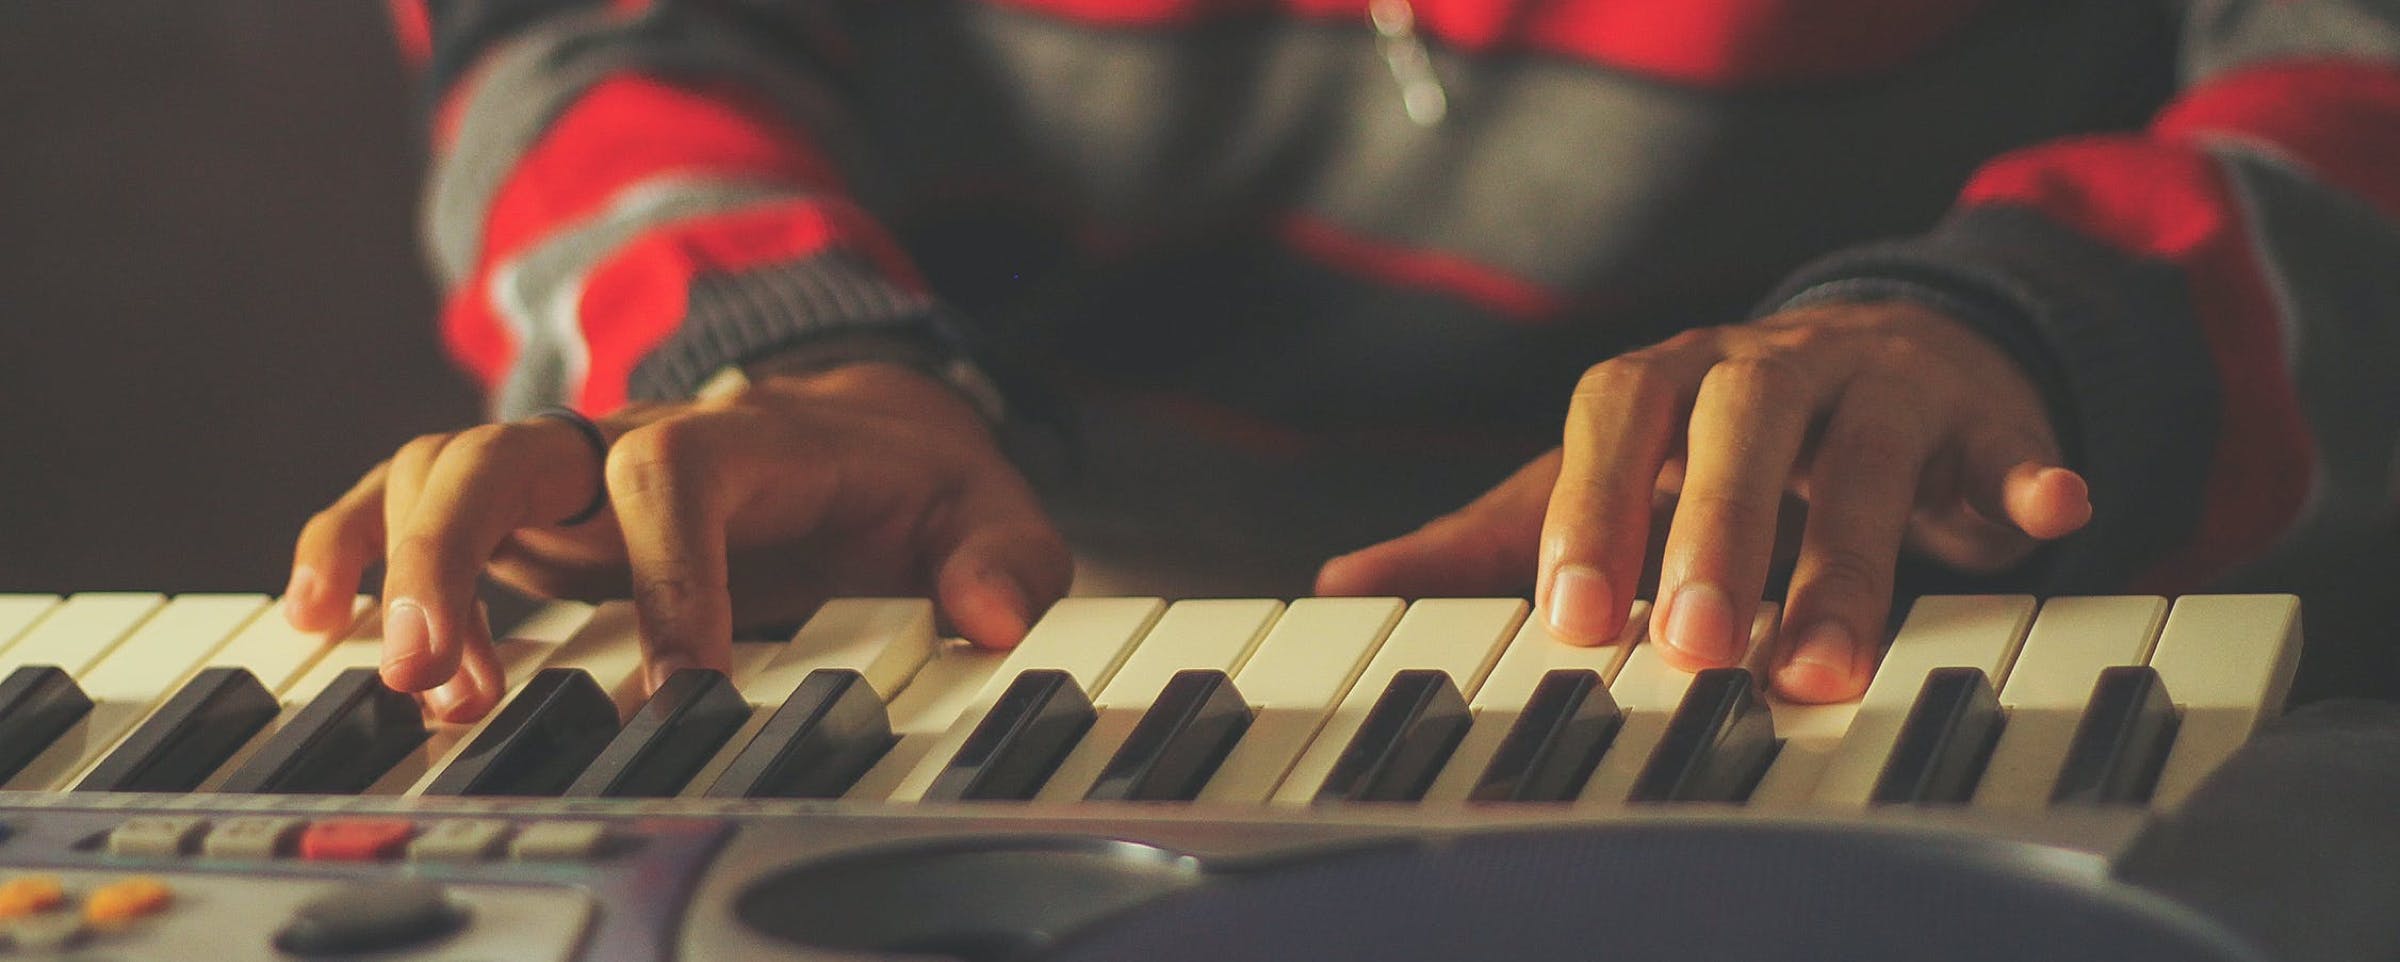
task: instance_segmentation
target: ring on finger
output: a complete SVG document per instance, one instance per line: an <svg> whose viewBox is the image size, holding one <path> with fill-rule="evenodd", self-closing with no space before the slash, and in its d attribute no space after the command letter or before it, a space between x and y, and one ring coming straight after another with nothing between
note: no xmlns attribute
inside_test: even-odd
<svg viewBox="0 0 2400 962"><path fill-rule="evenodd" d="M589 521L608 506L608 494L605 473L609 445L605 436L596 423L571 407L548 407L533 416L537 419L547 419L562 422L574 428L582 437L592 452L600 481L596 484L593 496L584 507L572 515L556 523L560 527L572 527Z"/></svg>

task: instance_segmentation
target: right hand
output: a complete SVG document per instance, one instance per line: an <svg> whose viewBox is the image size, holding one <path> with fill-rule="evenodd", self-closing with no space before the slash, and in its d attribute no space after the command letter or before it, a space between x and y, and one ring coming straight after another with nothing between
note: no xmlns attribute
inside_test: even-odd
<svg viewBox="0 0 2400 962"><path fill-rule="evenodd" d="M284 614L306 631L340 631L350 617L351 591L373 560L385 561L383 681L398 691L421 692L435 718L470 721L493 708L507 687L474 591L480 573L536 595L588 599L631 596L637 607L648 682L654 686L679 667L727 668L734 625L803 617L827 598L849 595L929 595L960 634L980 645L1009 648L1022 639L1034 614L1066 593L1073 568L1063 540L976 410L946 385L905 366L868 362L802 375L773 375L723 399L629 407L599 421L611 449L600 466L572 425L546 420L487 425L414 439L308 522L298 540ZM609 508L582 525L559 527L604 484Z"/></svg>

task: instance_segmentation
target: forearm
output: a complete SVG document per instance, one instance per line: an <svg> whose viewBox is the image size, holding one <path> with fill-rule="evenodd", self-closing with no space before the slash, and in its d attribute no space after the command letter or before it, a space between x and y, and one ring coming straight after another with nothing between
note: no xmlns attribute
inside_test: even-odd
<svg viewBox="0 0 2400 962"><path fill-rule="evenodd" d="M626 17L571 4L547 4L538 19L500 17L489 4L444 6L448 19L428 21L428 78L440 102L425 217L426 242L447 293L442 332L453 353L491 391L493 414L504 419L559 402L602 413L627 401L687 398L719 370L792 349L821 336L879 332L963 356L968 338L925 290L908 259L853 198L826 92L797 53L685 7L661 7Z"/></svg>

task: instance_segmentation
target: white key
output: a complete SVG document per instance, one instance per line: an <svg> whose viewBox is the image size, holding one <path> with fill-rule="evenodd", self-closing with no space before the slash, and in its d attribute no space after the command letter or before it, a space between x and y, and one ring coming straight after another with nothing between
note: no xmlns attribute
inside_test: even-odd
<svg viewBox="0 0 2400 962"><path fill-rule="evenodd" d="M637 609L630 601L609 601L593 609L584 625L552 652L544 667L569 667L583 670L611 697L621 724L647 699Z"/></svg>
<svg viewBox="0 0 2400 962"><path fill-rule="evenodd" d="M1604 646L1577 646L1557 640L1540 617L1526 619L1470 702L1474 722L1423 799L1427 803L1465 801L1540 682L1551 670L1582 669L1594 671L1604 684L1613 681L1646 625L1649 602L1637 599L1615 644Z"/></svg>
<svg viewBox="0 0 2400 962"><path fill-rule="evenodd" d="M1465 697L1472 697L1527 614L1528 606L1520 599L1428 599L1413 603L1270 798L1275 804L1309 804L1395 674L1405 669L1428 669L1446 671Z"/></svg>
<svg viewBox="0 0 2400 962"><path fill-rule="evenodd" d="M839 599L826 602L784 646L760 647L767 659L751 668L737 662L731 679L753 709L749 719L687 784L680 795L699 798L720 777L808 675L817 669L845 669L859 672L889 706L941 647L932 602L921 599Z"/></svg>
<svg viewBox="0 0 2400 962"><path fill-rule="evenodd" d="M165 598L158 594L88 593L70 597L33 625L0 656L0 679L25 666L55 666L65 671L81 686L89 671L162 607ZM35 791L47 790L85 765L106 745L80 721L3 785L0 790Z"/></svg>
<svg viewBox="0 0 2400 962"><path fill-rule="evenodd" d="M529 678L550 663L589 621L596 610L592 605L573 602L554 602L495 641L495 650L507 683L506 694L487 715L469 724L429 723L430 738L362 794L375 795L403 794L418 796L479 736L515 697Z"/></svg>
<svg viewBox="0 0 2400 962"><path fill-rule="evenodd" d="M1103 689L1139 639L1162 615L1166 604L1157 598L1069 598L1056 603L1009 655L952 725L939 737L912 771L893 790L888 800L905 803L920 801L955 753L1016 678L1027 670L1052 669L1066 672L1086 693Z"/></svg>
<svg viewBox="0 0 2400 962"><path fill-rule="evenodd" d="M349 628L331 633L311 633L292 628L278 611L269 611L251 620L239 633L209 656L203 667L237 667L250 671L269 691L281 696L324 656L358 629L360 621L376 611L373 598L359 595L353 601L353 619Z"/></svg>
<svg viewBox="0 0 2400 962"><path fill-rule="evenodd" d="M2162 809L2174 809L2210 771L2248 739L2261 720L2281 712L2302 647L2302 627L2298 599L2289 595L2184 596L2175 603L2149 663L2158 673L2169 696L2181 710L2180 727L2153 794L2153 804Z"/></svg>
<svg viewBox="0 0 2400 962"><path fill-rule="evenodd" d="M165 596L153 593L84 593L71 596L27 628L6 650L0 652L0 679L27 665L54 665L80 681L86 672L164 604Z"/></svg>
<svg viewBox="0 0 2400 962"><path fill-rule="evenodd" d="M1766 699L1780 747L1776 756L1744 804L1754 810L1792 809L1807 805L1826 766L1855 718L1859 703L1803 704L1788 701L1770 691ZM1772 646L1761 643L1753 652L1754 660L1763 665L1772 652ZM1763 612L1769 617L1779 617L1779 612ZM1763 632L1773 630L1771 625L1759 629Z"/></svg>
<svg viewBox="0 0 2400 962"><path fill-rule="evenodd" d="M225 644L241 627L267 610L268 598L262 595L183 595L172 600L86 673L80 685L94 706L80 723L88 745L98 746L72 768L72 776L53 783L55 790L74 783L166 698L176 692L218 648Z"/></svg>
<svg viewBox="0 0 2400 962"><path fill-rule="evenodd" d="M2163 597L2120 597L2061 597L2044 602L1998 698L2008 716L1972 800L1976 805L1991 807L2045 807L2080 719L2103 668L2145 664L2169 609Z"/></svg>
<svg viewBox="0 0 2400 962"><path fill-rule="evenodd" d="M1612 681L1610 692L1624 716L1620 729L1573 805L1578 810L1621 808L1697 674L1673 668L1660 658L1657 646L1648 641L1648 617L1656 608L1643 611L1640 623L1627 625L1628 635L1639 640ZM1740 664L1755 670L1770 650L1779 615L1779 606L1763 601L1755 613L1748 645Z"/></svg>
<svg viewBox="0 0 2400 962"><path fill-rule="evenodd" d="M1331 710L1355 682L1405 611L1404 602L1387 598L1312 598L1293 601L1233 681L1254 710L1254 720L1201 792L1199 802L1254 804L1265 801L1319 731Z"/></svg>
<svg viewBox="0 0 2400 962"><path fill-rule="evenodd" d="M1037 800L1076 801L1083 797L1176 672L1189 669L1212 669L1232 674L1240 669L1285 606L1274 600L1214 599L1178 602L1168 609L1094 701L1097 716L1093 725L1037 795Z"/></svg>
<svg viewBox="0 0 2400 962"><path fill-rule="evenodd" d="M26 630L60 603L60 599L54 595L0 594L0 655L5 655L7 651Z"/></svg>
<svg viewBox="0 0 2400 962"><path fill-rule="evenodd" d="M2003 686L2035 611L2035 600L2025 596L1929 596L1918 599L1895 637L1860 702L1849 729L1826 762L1812 801L1824 807L1863 807L1868 801L1927 674L1937 667L1977 667L1995 683Z"/></svg>
<svg viewBox="0 0 2400 962"><path fill-rule="evenodd" d="M967 713L985 687L999 674L1010 653L977 648L961 640L946 644L886 706L895 742L885 755L843 795L845 800L879 802L886 800L928 758L954 723Z"/></svg>

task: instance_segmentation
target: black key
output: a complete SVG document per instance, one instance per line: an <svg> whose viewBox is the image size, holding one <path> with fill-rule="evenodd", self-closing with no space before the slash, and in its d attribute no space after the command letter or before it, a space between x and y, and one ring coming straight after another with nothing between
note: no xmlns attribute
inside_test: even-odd
<svg viewBox="0 0 2400 962"><path fill-rule="evenodd" d="M895 744L884 702L859 672L848 669L813 669L705 793L710 798L838 798Z"/></svg>
<svg viewBox="0 0 2400 962"><path fill-rule="evenodd" d="M362 792L429 737L416 699L383 686L376 668L361 667L344 670L240 767L218 789L227 793L288 794L354 794Z"/></svg>
<svg viewBox="0 0 2400 962"><path fill-rule="evenodd" d="M1314 798L1314 802L1361 801L1419 801L1469 727L1471 718L1461 693L1446 672L1424 668L1397 671L1333 766Z"/></svg>
<svg viewBox="0 0 2400 962"><path fill-rule="evenodd" d="M1874 804L1956 804L1969 802L2005 723L2005 716L1984 670L1973 667L1945 667L1928 673L1870 797Z"/></svg>
<svg viewBox="0 0 2400 962"><path fill-rule="evenodd" d="M1687 801L1732 802L1744 801L1780 748L1767 707L1759 695L1756 680L1746 668L1708 668L1697 674L1628 797L1633 802Z"/></svg>
<svg viewBox="0 0 2400 962"><path fill-rule="evenodd" d="M1050 669L1026 670L1014 680L927 790L927 801L1030 799L1094 721L1097 715L1077 682L1067 672Z"/></svg>
<svg viewBox="0 0 2400 962"><path fill-rule="evenodd" d="M657 798L674 796L749 718L750 707L721 671L685 668L672 674L641 707L612 741L564 793L569 797Z"/></svg>
<svg viewBox="0 0 2400 962"><path fill-rule="evenodd" d="M542 796L559 794L595 759L617 733L616 709L608 696L586 671L572 668L551 668L538 671L471 744L429 784L424 794L451 796Z"/></svg>
<svg viewBox="0 0 2400 962"><path fill-rule="evenodd" d="M1196 797L1254 719L1252 710L1223 671L1191 668L1176 673L1162 689L1155 703L1146 711L1084 797L1093 801L1191 801Z"/></svg>
<svg viewBox="0 0 2400 962"><path fill-rule="evenodd" d="M246 668L218 667L201 670L75 785L74 791L154 792L190 792L281 711L277 699Z"/></svg>
<svg viewBox="0 0 2400 962"><path fill-rule="evenodd" d="M1572 801L1577 796L1621 728L1623 714L1597 673L1588 669L1554 669L1545 675L1508 731L1469 796L1474 801L1545 802Z"/></svg>
<svg viewBox="0 0 2400 962"><path fill-rule="evenodd" d="M2103 670L2078 724L2050 800L2054 804L2147 805L2180 726L2180 714L2155 670L2147 666L2117 666Z"/></svg>
<svg viewBox="0 0 2400 962"><path fill-rule="evenodd" d="M13 778L89 712L93 704L66 671L55 666L25 665L0 680L0 783Z"/></svg>

